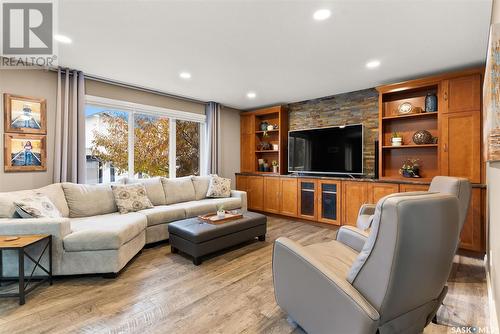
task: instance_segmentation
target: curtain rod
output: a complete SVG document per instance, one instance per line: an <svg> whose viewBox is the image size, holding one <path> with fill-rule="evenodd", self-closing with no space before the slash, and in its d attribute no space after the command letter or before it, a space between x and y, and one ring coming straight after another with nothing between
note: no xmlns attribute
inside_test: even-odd
<svg viewBox="0 0 500 334"><path fill-rule="evenodd" d="M192 98L182 96L168 93L161 91L141 86L135 85L130 84L123 82L102 77L90 74L86 74L84 71L84 78L95 81L109 84L122 87L127 88L133 89L166 97L172 98L189 102L203 104L207 104L208 102L203 101ZM61 72L65 73L67 69L71 71L73 70L66 68L61 68ZM59 68L50 68L49 70L57 72Z"/></svg>

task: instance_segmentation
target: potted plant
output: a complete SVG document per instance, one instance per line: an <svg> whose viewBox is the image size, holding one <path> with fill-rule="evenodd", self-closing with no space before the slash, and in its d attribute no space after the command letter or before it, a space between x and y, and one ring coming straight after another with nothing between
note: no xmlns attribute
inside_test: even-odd
<svg viewBox="0 0 500 334"><path fill-rule="evenodd" d="M401 134L397 132L394 132L391 137L391 145L394 146L401 146L403 143L403 139Z"/></svg>
<svg viewBox="0 0 500 334"><path fill-rule="evenodd" d="M224 205L223 204L219 204L218 206L217 204L217 217L221 219L225 217L226 212L225 211Z"/></svg>
<svg viewBox="0 0 500 334"><path fill-rule="evenodd" d="M278 173L278 162L275 160L273 160L272 163L273 173Z"/></svg>
<svg viewBox="0 0 500 334"><path fill-rule="evenodd" d="M404 177L413 178L418 178L420 177L419 172L419 167L420 169L419 163L419 159L410 158L403 161L403 164L399 171L400 175Z"/></svg>

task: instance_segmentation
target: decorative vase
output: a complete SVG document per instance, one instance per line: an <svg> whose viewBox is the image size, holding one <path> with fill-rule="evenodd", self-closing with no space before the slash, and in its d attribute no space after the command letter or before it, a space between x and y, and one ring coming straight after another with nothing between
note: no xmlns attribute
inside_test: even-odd
<svg viewBox="0 0 500 334"><path fill-rule="evenodd" d="M401 146L402 144L402 138L400 137L395 137L391 138L391 145L394 146Z"/></svg>
<svg viewBox="0 0 500 334"><path fill-rule="evenodd" d="M436 112L437 110L437 97L435 94L429 93L428 93L425 98L425 111L428 112Z"/></svg>
<svg viewBox="0 0 500 334"><path fill-rule="evenodd" d="M273 173L276 173L277 175L278 171L278 166L273 166Z"/></svg>
<svg viewBox="0 0 500 334"><path fill-rule="evenodd" d="M225 210L218 210L217 213L217 217L220 219L224 218L226 213L225 214Z"/></svg>
<svg viewBox="0 0 500 334"><path fill-rule="evenodd" d="M414 133L412 138L414 143L418 145L427 144L432 144L434 140L432 135L429 131L425 130L419 130Z"/></svg>
<svg viewBox="0 0 500 334"><path fill-rule="evenodd" d="M260 125L261 131L267 131L268 123L266 122L261 122Z"/></svg>

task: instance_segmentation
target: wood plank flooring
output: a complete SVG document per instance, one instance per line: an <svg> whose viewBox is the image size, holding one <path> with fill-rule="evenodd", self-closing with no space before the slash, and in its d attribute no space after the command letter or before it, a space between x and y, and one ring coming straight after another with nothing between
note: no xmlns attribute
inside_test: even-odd
<svg viewBox="0 0 500 334"><path fill-rule="evenodd" d="M192 333L304 333L301 329L293 327L286 320L286 316L275 303L272 283L271 258L273 241L280 236L286 236L303 244L322 242L335 239L336 229L269 216L268 239L264 242L254 241L218 254L197 267L192 264L190 259L178 254L171 254L168 244L162 244L142 251L117 279L107 279L97 276L62 278L56 279L52 287L42 286L29 295L25 305L19 306L16 299L0 299L0 333ZM452 326L487 326L487 296L484 269L480 260L457 256L449 284L450 290L439 313L438 322ZM452 329L444 325L430 325L424 333L449 333Z"/></svg>

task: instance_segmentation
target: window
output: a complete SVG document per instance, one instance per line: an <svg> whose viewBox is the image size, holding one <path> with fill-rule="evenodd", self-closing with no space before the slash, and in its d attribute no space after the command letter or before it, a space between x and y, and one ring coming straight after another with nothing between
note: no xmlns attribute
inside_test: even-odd
<svg viewBox="0 0 500 334"><path fill-rule="evenodd" d="M155 107L96 97L88 96L85 111L87 173L86 178L86 183L99 183L114 182L127 175L133 175L137 178L148 178L157 176L174 177L205 174L201 169L203 156L203 140L205 121L205 116Z"/></svg>

